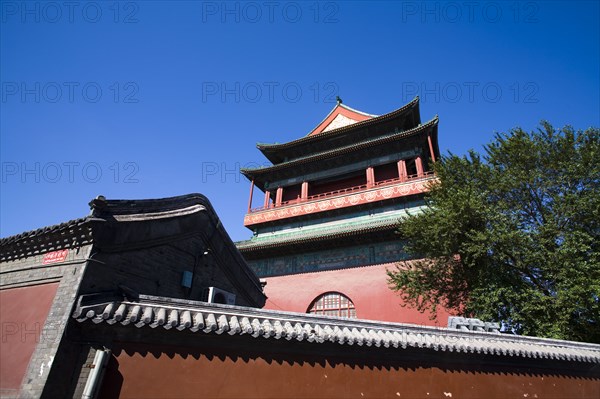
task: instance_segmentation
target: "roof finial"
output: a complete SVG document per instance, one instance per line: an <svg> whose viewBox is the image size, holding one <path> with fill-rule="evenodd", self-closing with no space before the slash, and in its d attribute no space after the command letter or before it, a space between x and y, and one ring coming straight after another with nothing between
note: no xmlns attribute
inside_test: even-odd
<svg viewBox="0 0 600 399"><path fill-rule="evenodd" d="M337 104L341 104L343 103L342 99L338 96L336 96L336 98Z"/></svg>
<svg viewBox="0 0 600 399"><path fill-rule="evenodd" d="M107 204L107 201L104 195L98 195L96 198L89 202L90 209L100 209L104 208Z"/></svg>

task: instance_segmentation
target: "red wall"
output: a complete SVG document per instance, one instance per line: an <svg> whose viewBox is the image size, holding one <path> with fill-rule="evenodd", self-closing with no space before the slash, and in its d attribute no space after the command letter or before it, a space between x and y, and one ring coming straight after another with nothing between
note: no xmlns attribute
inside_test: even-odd
<svg viewBox="0 0 600 399"><path fill-rule="evenodd" d="M265 292L268 298L265 308L270 309L300 312L306 312L314 299L321 294L331 291L339 292L350 298L355 305L357 317L363 319L430 325L446 326L449 313L439 310L437 322L430 320L428 314L423 314L413 309L401 307L401 301L397 293L388 288L387 281L386 269L396 267L394 263L379 265L300 274L266 278L267 282Z"/></svg>
<svg viewBox="0 0 600 399"><path fill-rule="evenodd" d="M255 348L252 340L262 340L262 338L248 338L243 348L214 349L215 342L205 342L200 351L182 347L135 344L124 344L116 347L106 372L99 398L319 398L557 398L599 398L600 382L594 375L586 376L569 375L568 371L549 368L518 368L511 366L483 367L479 364L463 367L448 367L448 363L441 365L433 364L429 361L416 362L405 359L403 350L395 349L398 354L390 359L390 352L373 350L373 355L357 353L357 348L345 349L343 358L320 354L320 344L313 344L300 354L288 352L295 345L282 340L272 342L269 349ZM233 338L226 334L217 337L224 345ZM196 339L203 342L207 337L200 336ZM383 359L378 356L387 352L387 358Z"/></svg>
<svg viewBox="0 0 600 399"><path fill-rule="evenodd" d="M30 359L40 339L40 335L57 290L58 283L47 284L2 290L0 290L0 320L1 332L0 355L0 394L13 392L19 389Z"/></svg>

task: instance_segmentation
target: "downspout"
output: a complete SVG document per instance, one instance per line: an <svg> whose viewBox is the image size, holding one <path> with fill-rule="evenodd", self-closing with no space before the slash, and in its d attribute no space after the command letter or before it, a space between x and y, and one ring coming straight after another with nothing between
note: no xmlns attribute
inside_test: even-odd
<svg viewBox="0 0 600 399"><path fill-rule="evenodd" d="M104 374L105 366L110 356L110 350L106 349L102 350L97 350L95 356L90 373L86 382L82 396L82 399L92 399L96 396L97 390Z"/></svg>

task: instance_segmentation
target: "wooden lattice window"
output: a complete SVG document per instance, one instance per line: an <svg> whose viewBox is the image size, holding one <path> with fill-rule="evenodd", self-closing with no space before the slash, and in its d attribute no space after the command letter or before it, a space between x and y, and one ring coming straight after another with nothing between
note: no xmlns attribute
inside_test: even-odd
<svg viewBox="0 0 600 399"><path fill-rule="evenodd" d="M352 301L346 296L337 292L329 292L319 296L313 301L308 310L307 313L352 318L356 318L356 310Z"/></svg>

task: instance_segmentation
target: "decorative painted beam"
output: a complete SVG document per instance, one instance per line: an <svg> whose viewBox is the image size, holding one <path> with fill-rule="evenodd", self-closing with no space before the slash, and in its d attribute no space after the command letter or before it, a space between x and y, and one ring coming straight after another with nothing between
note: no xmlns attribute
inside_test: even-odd
<svg viewBox="0 0 600 399"><path fill-rule="evenodd" d="M415 179L405 182L399 181L356 192L298 203L260 210L247 214L244 219L244 226L251 226L272 221L290 218L358 205L395 198L423 193L428 191L428 183L436 179L432 174L423 178Z"/></svg>

